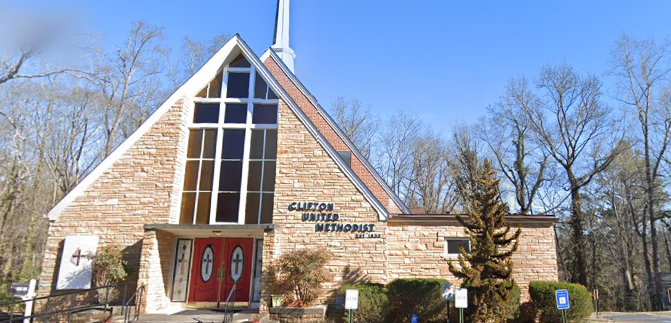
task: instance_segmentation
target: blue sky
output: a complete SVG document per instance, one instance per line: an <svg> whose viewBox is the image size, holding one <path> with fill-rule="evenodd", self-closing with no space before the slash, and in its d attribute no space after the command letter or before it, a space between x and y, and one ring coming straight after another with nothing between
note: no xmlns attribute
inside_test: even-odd
<svg viewBox="0 0 671 323"><path fill-rule="evenodd" d="M464 1L430 0L403 1L397 0L291 0L291 45L296 53L296 73L324 107L329 107L339 95L359 99L371 105L375 112L387 116L398 110L413 112L437 128L448 129L457 122L473 122L485 114L487 106L495 102L504 90L507 80L519 76L535 77L544 64L569 63L581 72L603 76L608 86L607 70L610 52L621 32L637 37L651 37L660 41L671 35L671 1ZM132 21L140 19L164 27L170 45L177 46L184 36L200 39L208 39L223 32L240 34L259 55L272 44L276 0L160 1L149 0L121 1L40 1L28 0L21 3L31 5L46 3L80 17L83 26L108 36L110 41L121 41Z"/></svg>

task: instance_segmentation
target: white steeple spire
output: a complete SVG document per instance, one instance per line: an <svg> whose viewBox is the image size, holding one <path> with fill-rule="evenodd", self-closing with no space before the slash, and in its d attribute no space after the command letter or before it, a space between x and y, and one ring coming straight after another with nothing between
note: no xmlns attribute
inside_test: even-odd
<svg viewBox="0 0 671 323"><path fill-rule="evenodd" d="M288 68L294 73L294 64L295 52L290 48L289 41L289 6L290 8L289 0L278 0L275 31L274 43L271 47L283 61Z"/></svg>

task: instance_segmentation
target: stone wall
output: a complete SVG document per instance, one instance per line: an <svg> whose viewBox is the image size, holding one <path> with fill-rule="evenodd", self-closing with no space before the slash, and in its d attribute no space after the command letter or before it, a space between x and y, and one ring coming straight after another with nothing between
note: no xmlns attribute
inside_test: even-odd
<svg viewBox="0 0 671 323"><path fill-rule="evenodd" d="M142 257L139 274L138 286L145 285L144 295L142 302L142 312L157 312L166 308L170 305L169 293L173 263L175 238L173 234L159 230L155 231L148 231L144 234L142 250Z"/></svg>
<svg viewBox="0 0 671 323"><path fill-rule="evenodd" d="M447 279L458 285L458 280L449 272L448 262L456 262L457 256L446 256L445 249L445 238L467 237L462 227L454 225L431 226L427 225L412 225L390 224L387 228L388 251L387 262L390 280L397 278L415 278L426 277ZM519 249L513 256L514 272L513 276L520 288L522 295L522 300L528 300L528 282L536 280L557 280L558 276L554 238L554 231L551 224L524 224L520 238Z"/></svg>
<svg viewBox="0 0 671 323"><path fill-rule="evenodd" d="M368 281L384 283L387 279L387 273L385 269L386 253L385 237L370 239L356 239L353 232L315 232L315 223L326 223L375 224L375 233L384 233L386 223L378 221L378 215L364 197L289 108L282 103L279 110L278 149L273 222L279 227L275 229L273 242L265 240L264 267L274 260L267 257L276 257L285 252L299 248L326 248L332 252L334 258L328 266L333 280L324 286L328 290L337 290L347 281ZM302 211L289 211L288 206L293 202L315 202L334 203L334 212L340 215L339 222L305 222L301 220ZM270 297L266 292L263 296L266 300ZM271 247L274 252L268 253Z"/></svg>
<svg viewBox="0 0 671 323"><path fill-rule="evenodd" d="M175 169L178 165L178 145L183 144L184 106L180 100L173 106L110 167L103 172L100 176L62 211L59 217L49 227L39 291L40 296L51 294L57 280L58 262L62 241L66 236L83 235L99 235L99 248L110 245L123 247L124 257L130 268L129 282L136 282L139 271L145 224L167 224L174 204Z"/></svg>

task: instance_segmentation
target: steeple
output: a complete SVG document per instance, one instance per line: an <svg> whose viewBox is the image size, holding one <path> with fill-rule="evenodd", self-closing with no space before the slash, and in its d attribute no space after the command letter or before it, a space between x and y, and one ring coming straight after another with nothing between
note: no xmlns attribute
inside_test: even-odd
<svg viewBox="0 0 671 323"><path fill-rule="evenodd" d="M288 68L294 73L294 62L295 54L289 45L289 9L290 7L289 0L278 0L275 31L274 43L271 47L283 61Z"/></svg>

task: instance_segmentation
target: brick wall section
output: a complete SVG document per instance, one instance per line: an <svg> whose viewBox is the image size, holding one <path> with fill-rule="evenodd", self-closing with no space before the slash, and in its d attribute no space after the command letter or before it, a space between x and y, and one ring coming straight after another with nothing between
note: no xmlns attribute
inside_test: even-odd
<svg viewBox="0 0 671 323"><path fill-rule="evenodd" d="M142 254L139 273L138 286L145 285L145 293L142 302L143 312L156 312L166 308L170 305L169 292L173 262L174 246L175 238L173 234L158 230L156 231L146 231L144 235L142 249Z"/></svg>
<svg viewBox="0 0 671 323"><path fill-rule="evenodd" d="M443 278L458 283L456 279L450 272L448 268L448 262L452 261L456 262L457 257L445 258L445 238L466 237L463 228L459 226L430 226L396 225L387 225L387 234L388 250L387 263L390 279L401 278L418 278L422 277ZM513 255L514 273L514 278L521 290L523 300L528 300L528 282L536 280L557 280L558 276L554 238L554 231L552 225L525 224L522 230L518 251Z"/></svg>
<svg viewBox="0 0 671 323"><path fill-rule="evenodd" d="M178 149L180 143L182 127L185 122L181 99L173 106L130 148L108 169L63 211L58 219L50 225L45 251L42 274L40 280L39 295L48 295L55 286L57 278L57 269L61 243L66 236L77 235L96 235L100 236L99 247L114 245L124 248L124 256L131 270L128 281L135 282L138 276L145 224L168 224L173 198Z"/></svg>
<svg viewBox="0 0 671 323"><path fill-rule="evenodd" d="M272 248L265 240L264 266L270 263L268 250L275 250L275 256L294 249L323 247L329 249L334 256L328 267L333 279L324 286L327 290L339 289L343 282L348 280L361 279L383 283L388 279L385 268L386 254L386 244L384 238L368 239L355 239L354 233L315 232L315 222L303 222L301 218L302 212L287 210L291 202L315 202L334 203L335 212L340 215L340 223L374 224L376 233L384 233L386 224L378 221L378 215L364 197L338 167L332 159L289 108L286 104L280 103L279 114L277 166L273 221L279 228L275 229L275 237ZM264 300L269 301L269 295L264 294Z"/></svg>
<svg viewBox="0 0 671 323"><path fill-rule="evenodd" d="M284 73L271 56L264 63L271 73L308 118L336 151L350 151L344 141L339 137L335 131L318 112L317 108L313 105L310 101ZM387 210L391 214L397 214L401 213L400 209L359 159L352 153L351 164L351 168L354 172L362 181Z"/></svg>

